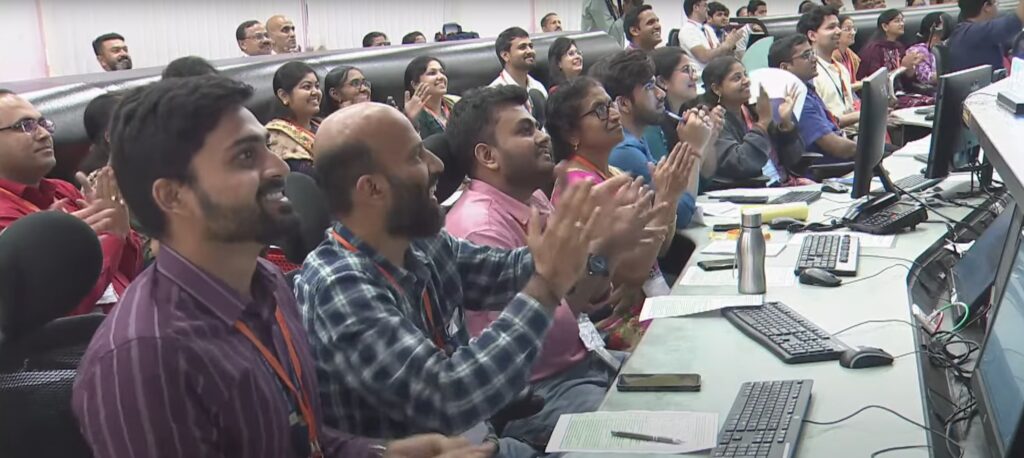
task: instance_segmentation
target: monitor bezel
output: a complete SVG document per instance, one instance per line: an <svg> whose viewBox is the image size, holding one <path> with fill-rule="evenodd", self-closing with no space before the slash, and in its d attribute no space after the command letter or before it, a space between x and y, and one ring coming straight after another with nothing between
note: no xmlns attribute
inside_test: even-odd
<svg viewBox="0 0 1024 458"><path fill-rule="evenodd" d="M885 140L890 92L889 85L889 71L883 66L862 81L861 100L861 108L859 122L859 134L857 140L853 182L851 188L851 197L856 199L869 195L874 177L879 176L886 192L896 192L895 188L881 164L885 157ZM880 137L872 139L872 136ZM878 112L873 114L872 110Z"/></svg>
<svg viewBox="0 0 1024 458"><path fill-rule="evenodd" d="M991 84L993 74L991 65L983 65L939 76L935 105L935 113L932 126L932 135L929 147L929 156L924 175L928 178L946 178L953 170L953 162L956 151L946 151L946 147L951 149L963 143L962 134L967 128L963 121L963 107L964 101L972 93ZM980 86L963 91L962 97L954 97L958 100L952 101L953 97L949 93L951 85L961 84L976 81L984 82ZM949 125L958 127L950 130ZM961 89L954 85L952 89ZM943 122L948 125L942 127ZM940 155L940 151L947 153Z"/></svg>

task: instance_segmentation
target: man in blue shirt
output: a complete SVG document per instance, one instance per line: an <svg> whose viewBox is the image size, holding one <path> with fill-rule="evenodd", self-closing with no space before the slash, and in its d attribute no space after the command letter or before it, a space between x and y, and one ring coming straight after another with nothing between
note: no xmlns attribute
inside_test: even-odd
<svg viewBox="0 0 1024 458"><path fill-rule="evenodd" d="M995 0L959 0L958 3L963 20L955 27L948 41L951 60L951 71L958 71L986 64L992 65L993 69L1003 69L1003 57L1009 44L1024 27L1024 1L1019 2L1014 14L999 15L998 7Z"/></svg>
<svg viewBox="0 0 1024 458"><path fill-rule="evenodd" d="M790 35L774 42L769 51L769 66L791 72L807 85L807 93L798 124L798 129L808 151L823 154L822 163L828 163L852 161L856 153L856 143L843 135L836 122L815 90L813 80L817 75L817 58L806 36L800 35Z"/></svg>
<svg viewBox="0 0 1024 458"><path fill-rule="evenodd" d="M666 94L655 83L653 62L643 51L635 49L619 52L612 57L598 78L611 98L617 102L625 139L613 148L608 163L634 176L642 176L647 184L652 184L650 165L656 162L650 149L643 137L644 128L658 124L664 111L664 101ZM677 228L687 227L694 214L700 167L694 167L688 188L677 203ZM710 128L701 122L693 122L680 139L697 148L703 149L711 135Z"/></svg>

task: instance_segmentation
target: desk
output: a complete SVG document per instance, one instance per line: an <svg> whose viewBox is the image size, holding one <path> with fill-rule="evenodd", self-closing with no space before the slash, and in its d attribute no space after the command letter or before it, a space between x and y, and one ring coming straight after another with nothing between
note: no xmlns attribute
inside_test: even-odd
<svg viewBox="0 0 1024 458"><path fill-rule="evenodd" d="M892 113L892 117L899 121L900 125L932 129L933 125L933 121L925 119L927 115L921 114L917 114L916 111L930 107L918 106L919 107L912 107L895 110ZM934 109L934 105L930 108Z"/></svg>
<svg viewBox="0 0 1024 458"><path fill-rule="evenodd" d="M599 410L689 410L718 412L723 421L743 381L805 378L815 380L808 418L820 421L836 420L872 403L888 407L918 422L924 422L925 408L921 375L914 354L896 360L893 366L856 370L843 368L835 361L788 366L715 313L704 316L655 320L623 369L624 373L692 372L703 375L703 391L695 393L621 393L612 387ZM912 320L907 290L907 269L893 268L874 278L833 289L797 284L791 287L768 287L766 300L782 301L829 332L872 319ZM836 426L803 425L797 457L862 457L885 447L931 444L928 433L886 412L871 409ZM872 275L891 265L911 263L869 257L876 254L914 260L945 235L946 225L925 223L910 233L898 235L892 249L862 248L857 279ZM914 329L901 323L863 325L839 336L846 344L879 346L895 356L915 350ZM850 200L849 195L827 194L811 206L811 221L824 220L827 213L841 215ZM894 176L909 175L921 167L913 158L895 156L886 160L886 166ZM672 294L737 294L736 287L704 287L676 284ZM685 229L699 248L688 264L717 256L705 256L698 253L708 242L709 227ZM794 266L799 247L791 244L777 257L766 259L766 266ZM928 449L921 448L891 453L899 457L930 457ZM954 218L964 217L968 210L944 207L941 212ZM773 241L788 237L782 231L773 232ZM932 448L944 450L944 445L937 442Z"/></svg>

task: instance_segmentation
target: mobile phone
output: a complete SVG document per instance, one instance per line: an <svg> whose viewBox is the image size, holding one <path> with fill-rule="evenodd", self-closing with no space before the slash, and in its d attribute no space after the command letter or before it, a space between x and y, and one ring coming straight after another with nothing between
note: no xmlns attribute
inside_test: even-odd
<svg viewBox="0 0 1024 458"><path fill-rule="evenodd" d="M701 376L698 374L621 374L618 379L617 384L618 390L624 392L657 392L700 391L701 385Z"/></svg>
<svg viewBox="0 0 1024 458"><path fill-rule="evenodd" d="M735 259L731 258L727 259L723 259L700 261L697 263L700 268L705 271L727 270L735 268Z"/></svg>
<svg viewBox="0 0 1024 458"><path fill-rule="evenodd" d="M741 225L736 223L731 224L715 224L712 228L713 232L727 232L733 230L741 229Z"/></svg>
<svg viewBox="0 0 1024 458"><path fill-rule="evenodd" d="M766 204L770 199L766 196L749 196L737 195L735 196L721 196L715 197L720 201L724 202L728 202L736 204Z"/></svg>

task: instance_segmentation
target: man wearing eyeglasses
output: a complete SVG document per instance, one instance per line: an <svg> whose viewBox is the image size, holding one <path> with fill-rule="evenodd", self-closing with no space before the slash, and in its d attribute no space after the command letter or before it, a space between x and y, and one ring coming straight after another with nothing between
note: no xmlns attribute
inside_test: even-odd
<svg viewBox="0 0 1024 458"><path fill-rule="evenodd" d="M270 55L272 52L272 42L263 24L255 20L249 20L240 24L236 30L236 39L240 50L248 56Z"/></svg>
<svg viewBox="0 0 1024 458"><path fill-rule="evenodd" d="M81 219L97 232L104 254L103 266L96 286L69 315L92 313L98 306L104 313L110 310L141 267L140 244L138 238L130 228L128 212L109 168L101 169L97 174L94 186L83 183L84 194L68 183L60 180L44 178L56 164L52 135L55 130L55 124L41 115L32 104L10 91L0 89L0 232L21 217L40 211L50 210L65 211Z"/></svg>
<svg viewBox="0 0 1024 458"><path fill-rule="evenodd" d="M801 16L797 24L798 33L807 37L814 50L818 75L813 78L812 83L830 113L835 117L840 128L851 126L859 122L859 112L854 107L852 82L849 70L834 59L834 53L838 47L841 33L837 10L827 6L818 6Z"/></svg>

